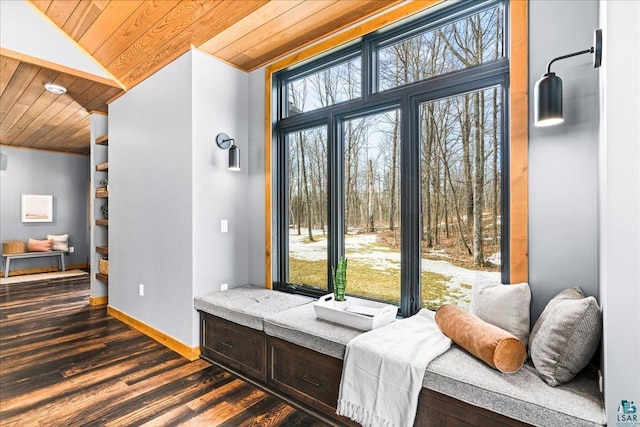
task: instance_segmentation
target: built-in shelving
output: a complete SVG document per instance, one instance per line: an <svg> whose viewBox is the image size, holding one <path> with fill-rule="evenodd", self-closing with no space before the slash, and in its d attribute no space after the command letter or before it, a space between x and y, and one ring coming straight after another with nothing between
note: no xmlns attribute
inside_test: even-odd
<svg viewBox="0 0 640 427"><path fill-rule="evenodd" d="M105 188L100 188L96 189L96 198L107 198L109 197L108 192L109 191Z"/></svg>
<svg viewBox="0 0 640 427"><path fill-rule="evenodd" d="M93 209L94 219L96 227L92 230L93 236L91 244L95 249L91 257L93 281L101 282L103 285L96 288L104 290L104 286L108 287L109 277L109 266L108 262L109 250L108 222L107 211L109 192L108 182L109 164L108 142L109 138L107 133L103 135L95 138L92 147L92 184L94 188ZM106 124L101 117L95 121L99 128L105 129Z"/></svg>
<svg viewBox="0 0 640 427"><path fill-rule="evenodd" d="M98 145L108 146L108 134L104 135L102 137L96 138L95 143Z"/></svg>
<svg viewBox="0 0 640 427"><path fill-rule="evenodd" d="M103 163L96 165L96 171L103 172L108 172L108 168L109 166L108 162L104 162L106 163Z"/></svg>

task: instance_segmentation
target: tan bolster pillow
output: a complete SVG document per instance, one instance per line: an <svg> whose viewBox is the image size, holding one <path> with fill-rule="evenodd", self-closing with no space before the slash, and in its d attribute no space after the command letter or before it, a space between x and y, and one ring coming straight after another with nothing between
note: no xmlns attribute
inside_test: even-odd
<svg viewBox="0 0 640 427"><path fill-rule="evenodd" d="M28 251L33 252L46 252L52 250L53 240L35 240L30 238L27 245Z"/></svg>
<svg viewBox="0 0 640 427"><path fill-rule="evenodd" d="M523 366L527 355L525 345L513 335L506 331L482 320L473 314L465 311L453 305L445 304L436 311L435 319L441 331L461 347L491 366L504 373L515 373Z"/></svg>

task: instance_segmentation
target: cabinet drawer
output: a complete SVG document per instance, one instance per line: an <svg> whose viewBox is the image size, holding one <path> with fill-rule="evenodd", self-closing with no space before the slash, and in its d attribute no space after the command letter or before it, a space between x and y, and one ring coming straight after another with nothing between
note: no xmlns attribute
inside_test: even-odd
<svg viewBox="0 0 640 427"><path fill-rule="evenodd" d="M213 360L224 363L262 382L266 382L266 337L264 333L220 318L201 311L201 350L203 355Z"/></svg>
<svg viewBox="0 0 640 427"><path fill-rule="evenodd" d="M270 373L268 384L272 387L286 393L300 401L334 416L337 402L342 369L342 360L321 354L276 338L268 337Z"/></svg>

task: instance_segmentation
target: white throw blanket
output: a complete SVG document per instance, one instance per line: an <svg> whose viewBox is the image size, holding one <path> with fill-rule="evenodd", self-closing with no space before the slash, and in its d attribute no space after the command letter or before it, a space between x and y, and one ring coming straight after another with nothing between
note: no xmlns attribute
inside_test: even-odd
<svg viewBox="0 0 640 427"><path fill-rule="evenodd" d="M337 408L337 414L350 418L364 426L403 427L413 426L418 404L418 399L427 365L435 358L450 348L451 340L442 333L435 322L434 312L423 309L414 316L359 335L347 343Z"/></svg>

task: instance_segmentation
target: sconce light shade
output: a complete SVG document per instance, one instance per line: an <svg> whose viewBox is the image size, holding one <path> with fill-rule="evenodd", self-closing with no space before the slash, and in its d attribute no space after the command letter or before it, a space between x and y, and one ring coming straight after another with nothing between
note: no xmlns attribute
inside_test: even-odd
<svg viewBox="0 0 640 427"><path fill-rule="evenodd" d="M562 81L555 73L552 72L544 74L542 78L536 82L534 90L534 109L535 125L540 127L545 126L552 126L563 122L563 104Z"/></svg>
<svg viewBox="0 0 640 427"><path fill-rule="evenodd" d="M224 149L229 149L229 161L228 168L229 170L238 171L240 170L240 150L235 143L235 140L224 133L219 133L216 138L216 142L219 148Z"/></svg>
<svg viewBox="0 0 640 427"><path fill-rule="evenodd" d="M240 170L240 150L238 146L234 143L229 149L229 167L228 165L229 170L238 171Z"/></svg>
<svg viewBox="0 0 640 427"><path fill-rule="evenodd" d="M563 122L563 103L562 80L553 72L551 72L551 65L557 61L589 53L594 54L593 59L594 68L600 67L602 62L602 30L598 29L594 31L594 45L588 49L560 56L553 59L548 63L546 72L541 79L536 82L534 89L534 110L535 126L539 127L556 125Z"/></svg>

